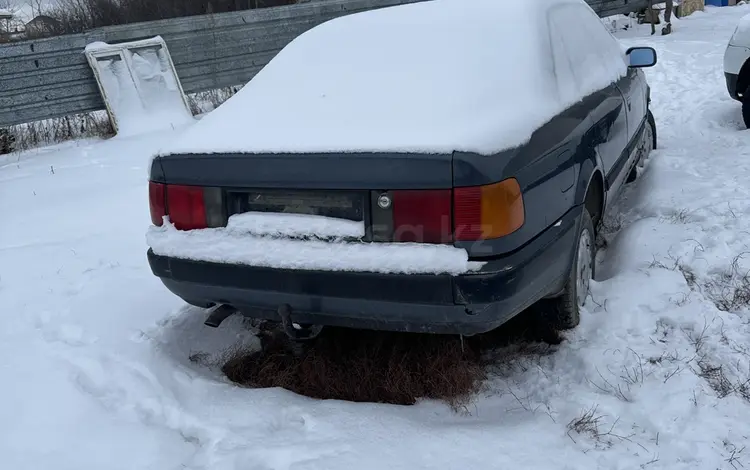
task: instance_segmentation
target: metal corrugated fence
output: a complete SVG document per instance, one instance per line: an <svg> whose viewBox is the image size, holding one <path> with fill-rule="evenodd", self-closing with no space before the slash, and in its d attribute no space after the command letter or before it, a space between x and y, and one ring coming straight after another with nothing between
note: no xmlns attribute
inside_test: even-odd
<svg viewBox="0 0 750 470"><path fill-rule="evenodd" d="M350 13L424 0L332 0L272 8L173 19L101 28L84 33L0 45L0 127L105 109L91 70L83 53L85 46L94 41L114 43L141 39L161 35L168 45L179 77L187 94L247 83L277 52L302 32L330 19ZM648 0L586 0L602 17L638 10L646 6Z"/></svg>

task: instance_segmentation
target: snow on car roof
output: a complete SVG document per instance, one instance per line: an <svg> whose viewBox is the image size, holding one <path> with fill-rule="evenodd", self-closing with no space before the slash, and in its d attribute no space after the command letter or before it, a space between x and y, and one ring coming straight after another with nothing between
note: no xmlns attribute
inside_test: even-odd
<svg viewBox="0 0 750 470"><path fill-rule="evenodd" d="M274 153L383 152L447 153L461 151L491 154L526 143L534 131L574 102L563 102L558 95L547 24L547 9L563 3L587 4L582 0L434 0L362 12L334 19L307 31L291 42L232 98L191 127L161 151L160 155L184 153ZM613 81L626 72L624 68L608 78Z"/></svg>

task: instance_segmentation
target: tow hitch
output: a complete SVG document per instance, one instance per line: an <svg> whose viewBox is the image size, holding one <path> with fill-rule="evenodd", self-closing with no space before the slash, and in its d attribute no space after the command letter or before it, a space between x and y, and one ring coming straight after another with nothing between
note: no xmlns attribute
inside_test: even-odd
<svg viewBox="0 0 750 470"><path fill-rule="evenodd" d="M288 304L284 304L278 308L278 312L284 332L291 340L299 342L309 341L318 337L323 328L321 325L311 325L294 323L291 318L292 310ZM213 328L218 328L222 322L232 315L239 311L235 308L228 305L222 304L212 310L204 322L204 325Z"/></svg>
<svg viewBox="0 0 750 470"><path fill-rule="evenodd" d="M291 318L292 310L288 304L283 304L278 308L278 312L281 319L283 328L288 337L294 341L307 341L315 339L321 332L323 328L321 325L309 325L305 324L301 325L293 322Z"/></svg>

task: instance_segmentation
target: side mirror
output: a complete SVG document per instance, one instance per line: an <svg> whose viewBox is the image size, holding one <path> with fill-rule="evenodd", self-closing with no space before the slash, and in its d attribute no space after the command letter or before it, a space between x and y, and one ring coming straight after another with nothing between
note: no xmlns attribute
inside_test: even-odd
<svg viewBox="0 0 750 470"><path fill-rule="evenodd" d="M636 68L653 67L657 62L657 54L654 48L648 47L632 47L625 52L629 59L629 67Z"/></svg>

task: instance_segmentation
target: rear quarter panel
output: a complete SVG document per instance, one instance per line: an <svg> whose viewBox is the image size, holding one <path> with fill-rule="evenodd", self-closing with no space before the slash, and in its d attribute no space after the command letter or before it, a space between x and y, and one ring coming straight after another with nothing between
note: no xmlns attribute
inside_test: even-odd
<svg viewBox="0 0 750 470"><path fill-rule="evenodd" d="M489 184L513 177L518 180L523 193L525 214L525 221L521 228L508 236L478 244L460 242L455 245L466 249L472 258L492 257L509 253L523 246L558 221L577 204L576 198L580 185L576 183L583 177L588 178L596 165L595 153L585 138L591 127L588 102L584 101L564 111L534 133L529 142L522 147L490 156L460 153L454 154L454 186L468 186ZM582 175L581 168L586 168L589 175Z"/></svg>

